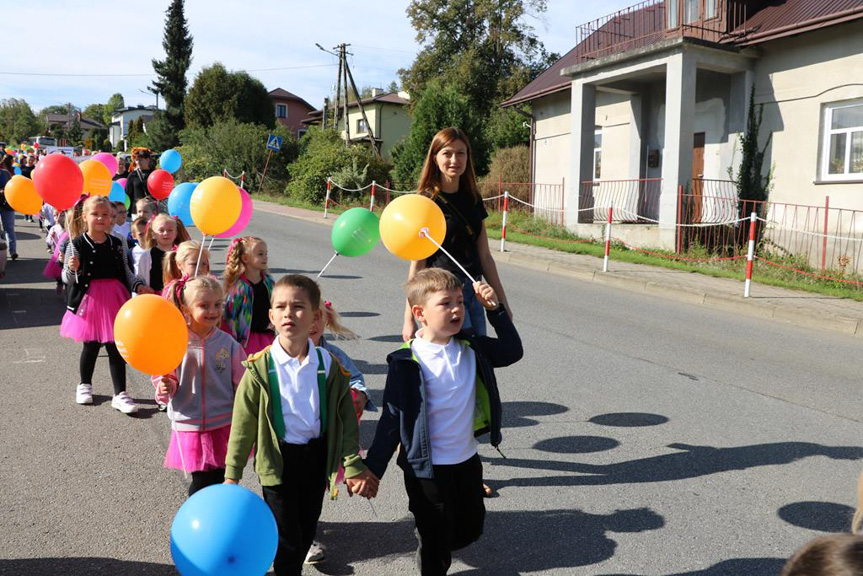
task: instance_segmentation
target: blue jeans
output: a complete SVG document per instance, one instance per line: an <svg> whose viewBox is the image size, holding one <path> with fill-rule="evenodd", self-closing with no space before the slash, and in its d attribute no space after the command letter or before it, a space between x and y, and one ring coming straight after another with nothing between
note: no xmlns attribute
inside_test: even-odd
<svg viewBox="0 0 863 576"><path fill-rule="evenodd" d="M463 291L465 310L465 316L463 328L472 328L477 335L485 336L487 333L485 310L476 297L472 284L469 279L464 282Z"/></svg>
<svg viewBox="0 0 863 576"><path fill-rule="evenodd" d="M15 212L3 210L0 213L0 221L2 221L2 226L5 232L6 240L8 244L9 254L17 254L17 239L15 233Z"/></svg>

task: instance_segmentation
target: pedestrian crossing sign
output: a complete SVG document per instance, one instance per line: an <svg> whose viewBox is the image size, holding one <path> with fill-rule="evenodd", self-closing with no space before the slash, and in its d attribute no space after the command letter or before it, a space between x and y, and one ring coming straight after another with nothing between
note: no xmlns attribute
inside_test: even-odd
<svg viewBox="0 0 863 576"><path fill-rule="evenodd" d="M276 152L280 151L282 142L282 137L277 136L272 134L268 136L267 148Z"/></svg>

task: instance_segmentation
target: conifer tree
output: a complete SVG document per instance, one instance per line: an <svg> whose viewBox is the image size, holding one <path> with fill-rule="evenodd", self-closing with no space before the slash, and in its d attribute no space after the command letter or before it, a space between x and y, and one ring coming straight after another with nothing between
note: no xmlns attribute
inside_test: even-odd
<svg viewBox="0 0 863 576"><path fill-rule="evenodd" d="M172 0L167 12L164 36L162 44L166 54L165 59L160 61L153 59L152 64L158 78L153 83L153 89L163 96L165 107L165 118L173 135L171 144L176 144L179 131L185 127L184 106L187 84L186 74L191 64L192 58L193 41L184 14L184 0Z"/></svg>

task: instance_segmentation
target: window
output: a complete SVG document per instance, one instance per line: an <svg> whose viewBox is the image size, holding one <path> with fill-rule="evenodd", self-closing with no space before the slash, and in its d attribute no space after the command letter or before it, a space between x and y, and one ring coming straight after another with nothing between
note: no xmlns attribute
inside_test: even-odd
<svg viewBox="0 0 863 576"><path fill-rule="evenodd" d="M287 106L284 104L276 104L275 108L276 110L276 117L279 118L287 118Z"/></svg>
<svg viewBox="0 0 863 576"><path fill-rule="evenodd" d="M666 0L665 4L667 12L667 27L670 29L678 27L678 0Z"/></svg>
<svg viewBox="0 0 863 576"><path fill-rule="evenodd" d="M358 134L367 133L367 125L365 121L365 119L358 119L356 122L356 133Z"/></svg>
<svg viewBox="0 0 863 576"><path fill-rule="evenodd" d="M827 106L825 112L822 173L822 180L838 180L863 179L863 101L858 101L853 103Z"/></svg>
<svg viewBox="0 0 863 576"><path fill-rule="evenodd" d="M598 181L601 177L602 135L602 129L595 130L594 141L593 166L593 179Z"/></svg>
<svg viewBox="0 0 863 576"><path fill-rule="evenodd" d="M700 4L701 0L684 0L684 23L689 24L699 20L700 18Z"/></svg>
<svg viewBox="0 0 863 576"><path fill-rule="evenodd" d="M705 19L709 19L717 17L717 4L718 0L705 0Z"/></svg>

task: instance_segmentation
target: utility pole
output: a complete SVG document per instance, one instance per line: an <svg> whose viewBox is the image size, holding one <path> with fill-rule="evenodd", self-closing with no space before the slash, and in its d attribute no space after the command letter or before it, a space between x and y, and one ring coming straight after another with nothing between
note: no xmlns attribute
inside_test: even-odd
<svg viewBox="0 0 863 576"><path fill-rule="evenodd" d="M346 43L339 44L340 66L339 74L344 76L344 106L345 128L345 139L346 145L350 143L349 109L348 83L347 75ZM340 82L342 79L340 75Z"/></svg>

